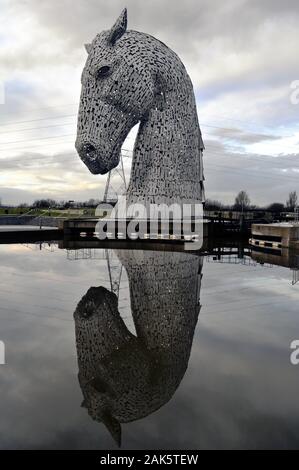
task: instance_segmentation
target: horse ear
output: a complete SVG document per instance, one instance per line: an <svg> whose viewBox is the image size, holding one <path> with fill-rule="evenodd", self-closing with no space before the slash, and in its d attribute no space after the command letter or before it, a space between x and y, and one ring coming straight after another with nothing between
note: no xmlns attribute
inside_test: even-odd
<svg viewBox="0 0 299 470"><path fill-rule="evenodd" d="M91 44L85 44L85 48L88 55L91 51L91 46L92 48Z"/></svg>
<svg viewBox="0 0 299 470"><path fill-rule="evenodd" d="M125 8L122 12L119 17L115 23L112 27L107 38L109 43L113 46L117 40L120 39L125 32L127 28L127 9Z"/></svg>
<svg viewBox="0 0 299 470"><path fill-rule="evenodd" d="M109 411L105 410L106 411L102 413L100 417L102 422L105 426L118 446L119 448L121 445L121 426L118 420L112 416L112 415Z"/></svg>

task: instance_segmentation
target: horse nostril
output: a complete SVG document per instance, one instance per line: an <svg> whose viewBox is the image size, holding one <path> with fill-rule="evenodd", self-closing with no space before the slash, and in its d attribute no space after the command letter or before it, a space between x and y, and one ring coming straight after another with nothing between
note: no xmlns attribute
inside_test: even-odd
<svg viewBox="0 0 299 470"><path fill-rule="evenodd" d="M87 143L83 145L82 148L85 154L91 153L95 151L96 150L94 146L92 144L88 143Z"/></svg>

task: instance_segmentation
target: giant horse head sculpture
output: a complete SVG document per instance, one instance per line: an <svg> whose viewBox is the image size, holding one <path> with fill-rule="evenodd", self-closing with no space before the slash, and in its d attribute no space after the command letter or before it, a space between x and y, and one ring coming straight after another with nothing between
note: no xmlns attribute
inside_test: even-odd
<svg viewBox="0 0 299 470"><path fill-rule="evenodd" d="M192 84L184 66L176 54L163 43L151 36L137 31L127 30L127 13L125 9L112 28L97 35L91 44L86 45L88 56L82 75L82 88L78 121L76 148L82 160L93 174L104 174L118 165L122 145L132 127L140 122L139 130L134 149L130 183L128 194L132 201L147 199L154 203L156 196L171 200L186 199L203 200L202 140L197 117L196 107Z"/></svg>

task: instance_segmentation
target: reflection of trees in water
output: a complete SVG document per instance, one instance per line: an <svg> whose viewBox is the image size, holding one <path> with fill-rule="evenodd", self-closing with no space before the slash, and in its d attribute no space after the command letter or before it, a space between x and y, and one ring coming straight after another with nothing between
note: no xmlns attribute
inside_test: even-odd
<svg viewBox="0 0 299 470"><path fill-rule="evenodd" d="M200 307L199 298L202 258L190 254L169 252L118 251L118 256L126 270L129 277L132 314L136 330L136 337L128 330L118 311L118 300L115 294L102 287L91 287L79 303L74 313L80 384L84 398L83 405L93 419L103 422L119 446L121 441L121 423L132 421L148 415L169 401L180 383L187 368L195 328Z"/></svg>

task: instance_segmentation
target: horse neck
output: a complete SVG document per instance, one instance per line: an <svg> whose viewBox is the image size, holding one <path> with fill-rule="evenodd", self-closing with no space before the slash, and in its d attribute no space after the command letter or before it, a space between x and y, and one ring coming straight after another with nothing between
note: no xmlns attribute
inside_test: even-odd
<svg viewBox="0 0 299 470"><path fill-rule="evenodd" d="M131 309L137 335L152 355L159 355L165 364L177 363L178 375L180 370L185 370L189 355L200 306L199 305L200 284L202 265L202 258L184 253L172 252L119 250L117 254L128 275L130 290Z"/></svg>
<svg viewBox="0 0 299 470"><path fill-rule="evenodd" d="M130 184L128 190L128 197L130 202L146 200L153 203L161 200L169 203L184 200L202 201L201 181L203 181L201 155L201 138L196 109L195 100L191 83L185 82L185 88L180 92L171 92L166 96L163 111L153 109L140 124L133 155Z"/></svg>

